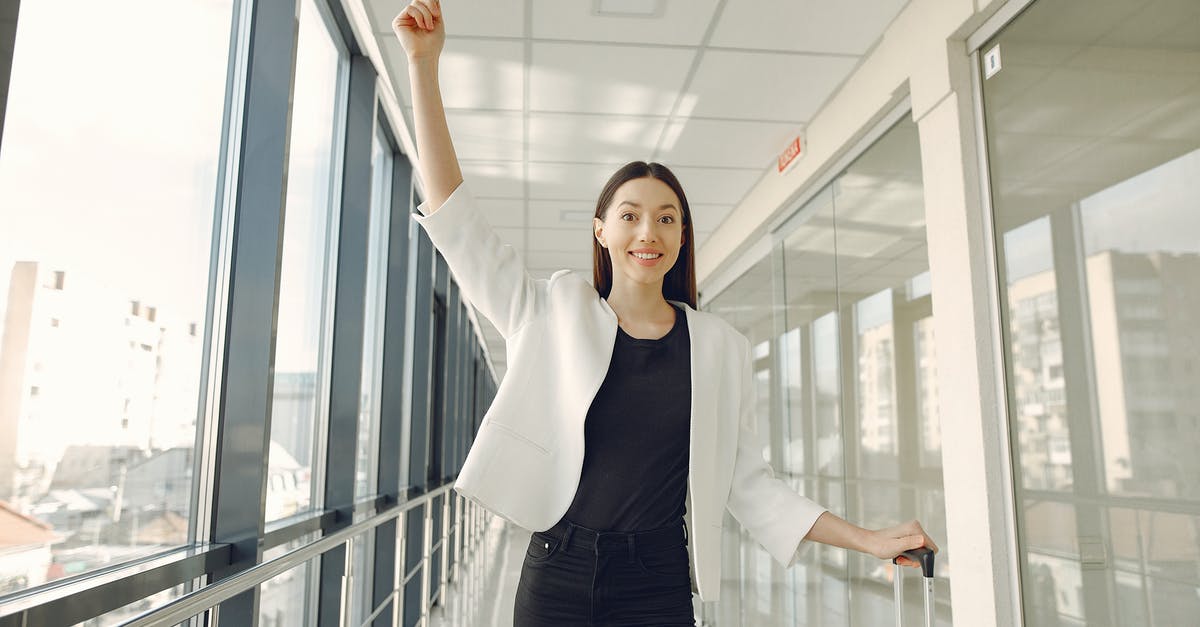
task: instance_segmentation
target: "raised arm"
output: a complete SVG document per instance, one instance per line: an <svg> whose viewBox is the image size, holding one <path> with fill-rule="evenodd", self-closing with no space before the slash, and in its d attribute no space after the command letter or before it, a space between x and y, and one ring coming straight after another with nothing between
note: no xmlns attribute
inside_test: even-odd
<svg viewBox="0 0 1200 627"><path fill-rule="evenodd" d="M438 79L438 65L445 39L445 30L439 0L414 0L394 18L392 26L407 55L411 89L416 142L419 159L419 171L430 214L435 212L461 183L463 179L446 120Z"/></svg>
<svg viewBox="0 0 1200 627"><path fill-rule="evenodd" d="M435 0L414 0L393 20L393 28L408 57L420 174L426 198L412 218L422 228L445 259L465 298L493 323L506 340L514 336L540 311L549 284L548 280L532 280L516 250L502 241L477 207L468 185L465 185L449 132L438 83L438 62L445 40L445 31L439 2Z"/></svg>

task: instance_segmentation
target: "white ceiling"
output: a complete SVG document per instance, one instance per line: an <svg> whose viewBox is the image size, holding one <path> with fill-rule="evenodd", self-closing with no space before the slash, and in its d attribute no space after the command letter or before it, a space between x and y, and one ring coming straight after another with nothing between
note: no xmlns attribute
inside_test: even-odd
<svg viewBox="0 0 1200 627"><path fill-rule="evenodd" d="M572 268L591 278L590 219L599 190L617 167L633 159L666 163L680 178L693 211L698 256L705 241L761 177L771 172L777 155L792 141L867 53L908 0L661 0L660 16L622 17L594 13L595 0L442 0L448 35L441 65L441 85L449 126L466 178L489 220L523 257L532 277L543 279L559 268ZM392 18L408 3L401 0L364 0L391 79L412 128L406 59L390 28ZM488 323L483 326L498 374L504 371L503 341Z"/></svg>

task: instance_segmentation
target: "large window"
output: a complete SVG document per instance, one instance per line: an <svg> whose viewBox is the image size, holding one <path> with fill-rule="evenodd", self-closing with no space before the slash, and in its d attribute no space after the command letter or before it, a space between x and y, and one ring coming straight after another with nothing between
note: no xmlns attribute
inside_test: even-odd
<svg viewBox="0 0 1200 627"><path fill-rule="evenodd" d="M378 451L378 435L382 378L382 365L387 259L390 228L393 159L390 145L378 127L372 141L372 185L364 310L363 355L359 409L356 463L355 496L360 497L373 493L377 485Z"/></svg>
<svg viewBox="0 0 1200 627"><path fill-rule="evenodd" d="M714 299L709 309L728 320L752 341L758 400L758 432L765 445L764 455L779 477L836 514L868 528L885 528L917 517L943 548L937 562L939 623L949 623L949 563L942 484L940 429L935 377L936 361L917 126L905 119L893 126L780 229L784 237L774 250ZM785 571L727 516L724 563L736 566L725 578L722 598L715 610L719 625L831 625L888 624L892 620L892 564L864 555L819 545L802 564ZM907 598L908 621L920 621L920 598Z"/></svg>
<svg viewBox="0 0 1200 627"><path fill-rule="evenodd" d="M205 326L233 0L127 0L116 4L66 0L21 3L0 159L0 529L0 595L139 557L189 542Z"/></svg>
<svg viewBox="0 0 1200 627"><path fill-rule="evenodd" d="M446 595L451 578L465 590L473 584L456 563L489 517L475 505L465 506L446 483L466 445L462 424L477 425L496 388L493 380L470 378L463 355L481 349L463 319L457 288L442 261L433 285L435 250L408 216L412 168L397 151L370 59L359 54L345 6L324 0L275 3L232 0L126 0L102 5L66 0L3 9L0 51L14 50L0 152L0 624L115 625L151 610L154 625L217 619L230 624L305 625L333 614L356 624L386 619L403 597L408 625ZM242 582L235 597L179 614L167 602L266 563L274 570L267 582ZM435 495L400 515L410 474ZM352 542L312 552L313 544L349 526ZM469 409L457 400L473 391L483 402ZM472 525L453 525L460 510Z"/></svg>
<svg viewBox="0 0 1200 627"><path fill-rule="evenodd" d="M313 468L318 456L319 432L327 407L327 389L330 336L335 232L343 113L337 103L343 101L345 56L320 3L310 0L301 3L291 129L276 344L266 520L273 520L311 508L314 500Z"/></svg>
<svg viewBox="0 0 1200 627"><path fill-rule="evenodd" d="M1200 418L1200 116L1200 44L1195 3L1163 2L1085 4L1041 1L1033 5L983 48L999 47L1002 68L983 83L1000 279L1025 621L1029 626L1098 624L1173 625L1194 623L1200 612Z"/></svg>

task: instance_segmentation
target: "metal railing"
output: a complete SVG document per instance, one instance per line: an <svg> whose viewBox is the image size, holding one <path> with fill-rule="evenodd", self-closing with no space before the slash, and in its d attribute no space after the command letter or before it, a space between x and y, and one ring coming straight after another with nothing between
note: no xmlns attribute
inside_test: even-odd
<svg viewBox="0 0 1200 627"><path fill-rule="evenodd" d="M419 507L425 507L426 530L429 530L431 508L427 507L439 496L451 494L451 483L394 506L315 541L191 593L125 623L124 627L147 627L166 624L173 625L205 611L235 596L252 589L266 581L346 543L354 538ZM398 611L400 593L407 576L394 581L391 597L380 606L390 602ZM416 566L427 573L431 552L424 549L421 562ZM440 542L445 543L454 530L452 526L443 523ZM427 533L423 535L425 547L432 546L431 534ZM397 538L403 538L404 526L397 524ZM444 515L449 508L449 499L443 499ZM427 586L423 586L422 599L428 599ZM428 607L422 607L422 616L428 614ZM371 615L376 616L381 608L375 608ZM464 499L462 506L471 505Z"/></svg>
<svg viewBox="0 0 1200 627"><path fill-rule="evenodd" d="M126 622L124 626L171 625L181 623L298 566L350 542L388 522L397 519L395 567L391 593L368 612L368 623L392 605L393 625L399 626L404 596L401 590L415 576L422 577L420 616L427 617L431 606L454 577L460 561L473 550L486 528L487 513L477 505L452 493L452 482L388 507L383 498L359 504L356 513L366 518L278 556L197 589ZM66 582L6 602L0 615L0 625L68 624L101 616L110 610L137 601L156 592L229 568L232 548L227 544L209 544L165 552L132 564ZM337 519L334 511L315 512L269 526L261 540L264 551L330 528ZM421 558L410 571L405 572L406 526L398 520L406 513L424 508ZM435 552L441 549L437 595L431 595L430 571ZM437 537L433 533L433 503L443 511ZM451 498L458 502L451 519ZM350 602L343 591L343 609ZM449 551L454 544L453 561Z"/></svg>

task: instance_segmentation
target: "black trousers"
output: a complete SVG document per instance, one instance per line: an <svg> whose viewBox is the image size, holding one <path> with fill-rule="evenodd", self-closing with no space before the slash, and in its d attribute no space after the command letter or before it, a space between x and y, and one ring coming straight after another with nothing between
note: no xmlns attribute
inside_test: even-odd
<svg viewBox="0 0 1200 627"><path fill-rule="evenodd" d="M684 524L649 531L629 533L596 531L564 521L549 530L532 534L522 569L515 600L514 627L613 626L695 626L686 533Z"/></svg>

